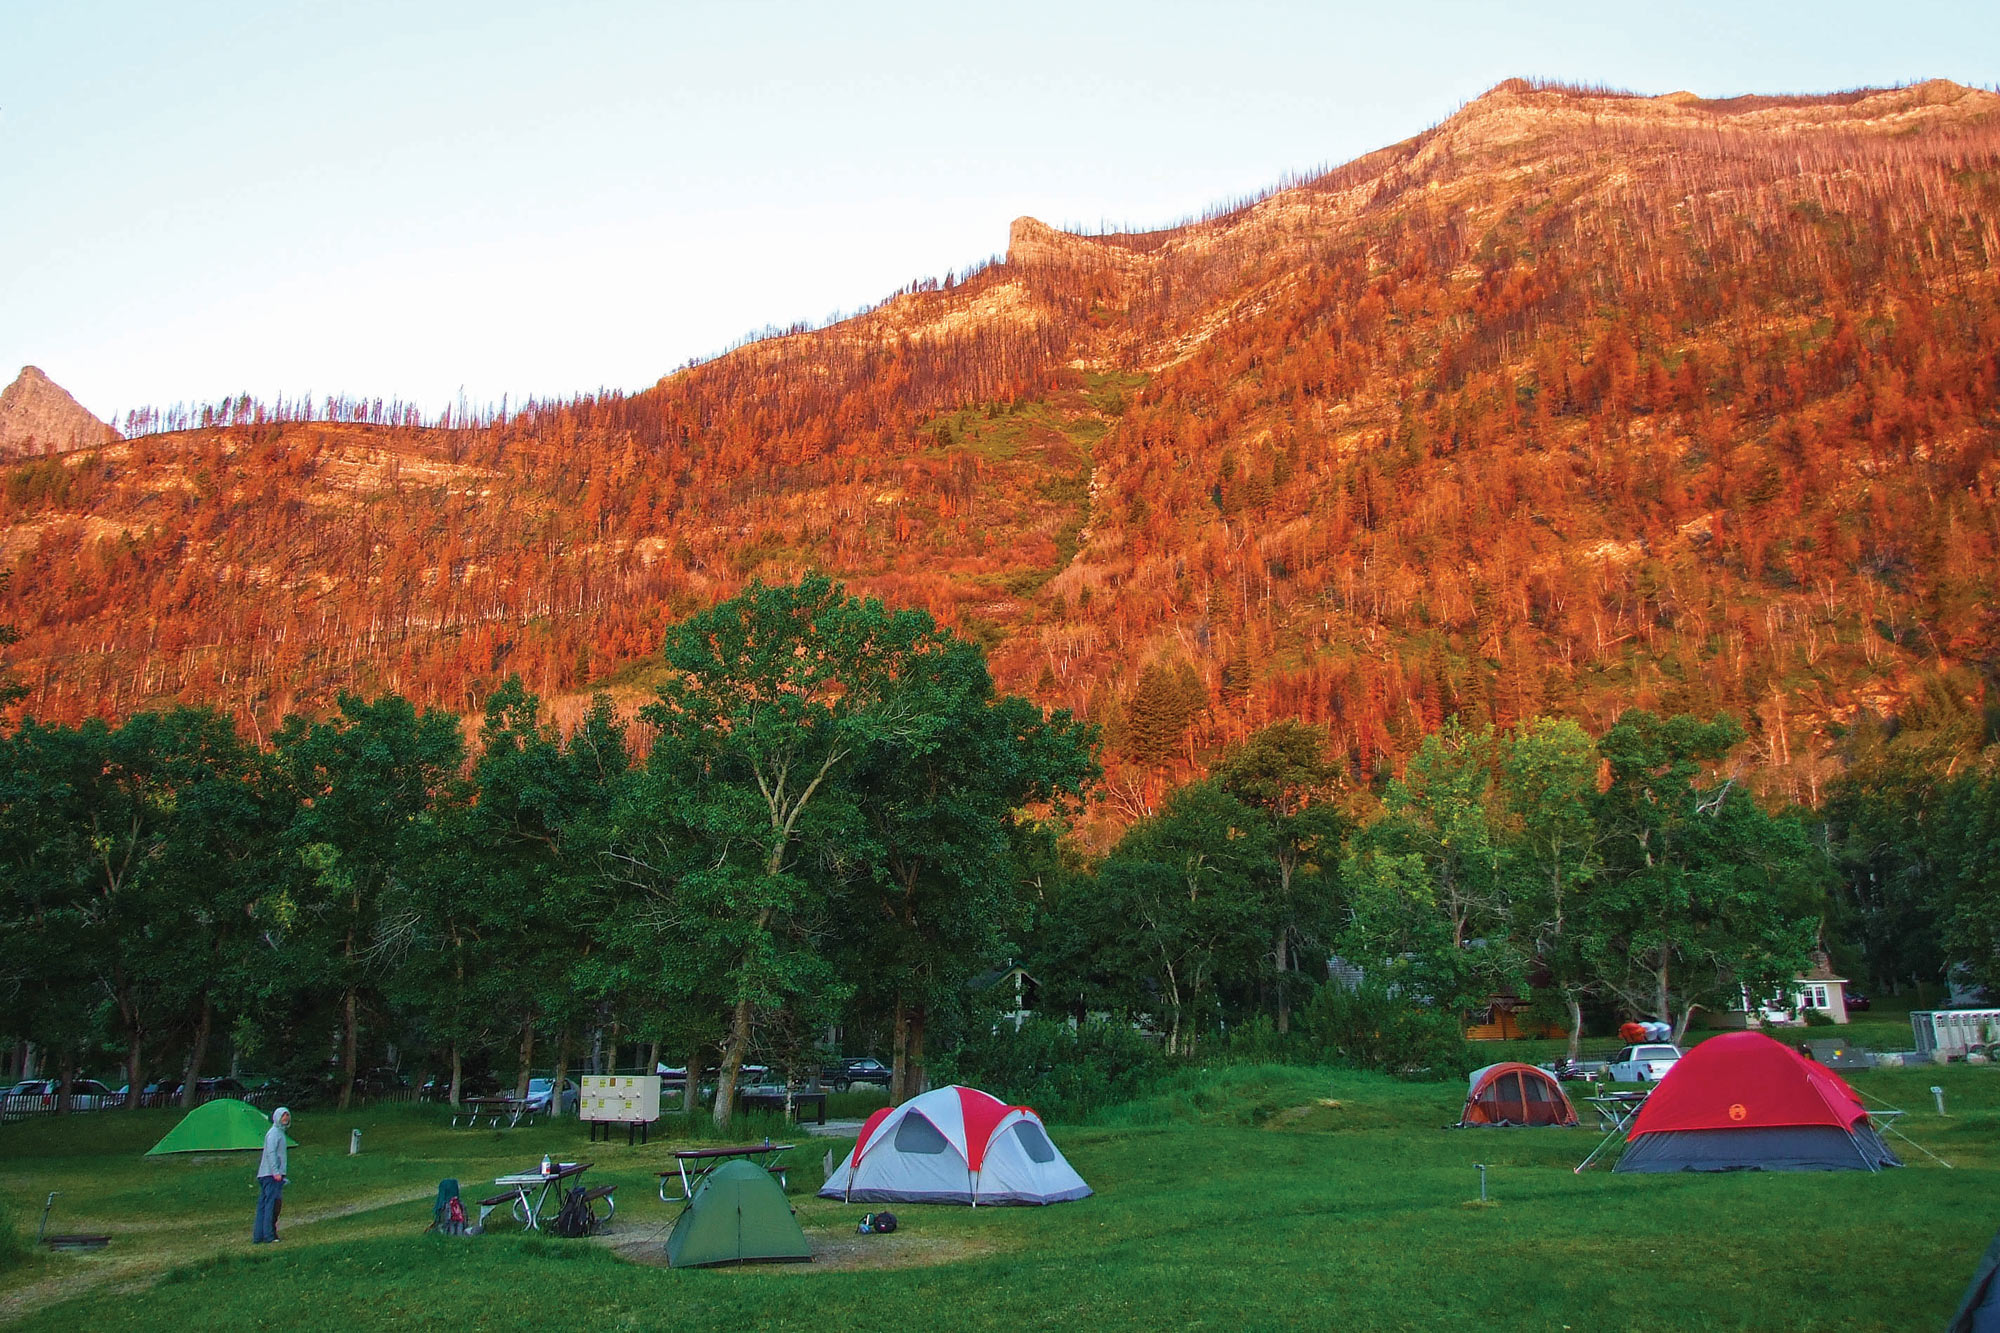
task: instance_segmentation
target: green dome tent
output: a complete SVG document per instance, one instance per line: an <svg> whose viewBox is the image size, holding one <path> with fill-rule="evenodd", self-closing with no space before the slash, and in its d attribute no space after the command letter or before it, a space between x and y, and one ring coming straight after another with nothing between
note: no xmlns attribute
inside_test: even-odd
<svg viewBox="0 0 2000 1333"><path fill-rule="evenodd" d="M144 1155L153 1156L201 1152L259 1151L271 1123L270 1116L247 1103L236 1099L216 1099L195 1107L161 1140ZM287 1145L297 1146L288 1134Z"/></svg>
<svg viewBox="0 0 2000 1333"><path fill-rule="evenodd" d="M677 1268L755 1262L809 1261L812 1254L782 1189L764 1167L740 1159L727 1163L709 1173L677 1220L665 1246L670 1268Z"/></svg>

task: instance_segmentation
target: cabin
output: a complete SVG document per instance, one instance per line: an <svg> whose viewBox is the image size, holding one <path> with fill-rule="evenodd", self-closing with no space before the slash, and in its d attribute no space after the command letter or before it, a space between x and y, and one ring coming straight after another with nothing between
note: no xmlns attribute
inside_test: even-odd
<svg viewBox="0 0 2000 1333"><path fill-rule="evenodd" d="M1740 991L1741 1001L1738 1008L1712 1015L1712 1026L1738 1029L1756 1026L1791 1026L1804 1024L1804 1012L1812 1011L1823 1015L1839 1026L1849 1023L1846 1001L1848 979L1833 974L1827 954L1815 952L1812 966L1797 976L1788 988L1788 994L1772 996L1754 1005L1746 987Z"/></svg>

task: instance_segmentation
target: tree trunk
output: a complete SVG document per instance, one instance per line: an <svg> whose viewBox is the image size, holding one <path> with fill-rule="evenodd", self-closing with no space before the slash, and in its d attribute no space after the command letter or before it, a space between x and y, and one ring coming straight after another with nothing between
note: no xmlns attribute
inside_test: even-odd
<svg viewBox="0 0 2000 1333"><path fill-rule="evenodd" d="M908 1012L902 995L899 990L895 1007L892 1046L892 1078L890 1088L890 1105L900 1105L912 1096L908 1084Z"/></svg>
<svg viewBox="0 0 2000 1333"><path fill-rule="evenodd" d="M1581 1030L1583 1025L1583 1016L1580 1002L1574 995L1565 996L1571 1019L1566 1058L1571 1062L1577 1061L1580 1053Z"/></svg>
<svg viewBox="0 0 2000 1333"><path fill-rule="evenodd" d="M213 1007L211 999L204 994L201 1015L188 1055L180 1104L184 1108L190 1108L195 1104L196 1088L204 1061L213 1023Z"/></svg>
<svg viewBox="0 0 2000 1333"><path fill-rule="evenodd" d="M141 1039L136 1032L131 1035L128 1045L126 1069L128 1091L126 1109L137 1110L140 1104L143 1084L142 1080Z"/></svg>
<svg viewBox="0 0 2000 1333"><path fill-rule="evenodd" d="M737 1082L745 1057L752 1030L752 1006L748 996L737 1001L729 1031L725 1040L712 1111L712 1120L717 1129L727 1129L733 1114L733 1103Z"/></svg>
<svg viewBox="0 0 2000 1333"><path fill-rule="evenodd" d="M343 1004L343 1080L338 1105L341 1110L351 1106L358 1070L358 1000L356 987L349 986L345 994Z"/></svg>
<svg viewBox="0 0 2000 1333"><path fill-rule="evenodd" d="M526 1098L531 1072L535 1038L535 1021L531 1015L525 1022L522 1042L520 1048L516 1090L514 1095L518 1098Z"/></svg>
<svg viewBox="0 0 2000 1333"><path fill-rule="evenodd" d="M60 1063L60 1077L58 1085L55 1109L56 1114L63 1115L68 1113L71 1094L70 1089L74 1086L77 1070L77 1062L73 1053L65 1051Z"/></svg>
<svg viewBox="0 0 2000 1333"><path fill-rule="evenodd" d="M463 1054L459 1043L455 1040L451 1043L450 1058L450 1071L449 1102L452 1107L459 1108L461 1104Z"/></svg>
<svg viewBox="0 0 2000 1333"><path fill-rule="evenodd" d="M904 1055L906 1062L905 1079L909 1097L918 1096L929 1089L924 1052L927 1012L922 1004L911 1006L907 1027L907 1037Z"/></svg>
<svg viewBox="0 0 2000 1333"><path fill-rule="evenodd" d="M1289 930L1281 926L1277 936L1275 948L1277 994L1276 1031L1281 1037L1289 1033L1289 1004L1288 973L1290 969L1289 952Z"/></svg>
<svg viewBox="0 0 2000 1333"><path fill-rule="evenodd" d="M658 1077L660 1058L661 1044L656 1038L648 1044L647 1062L645 1069L646 1074L651 1077Z"/></svg>
<svg viewBox="0 0 2000 1333"><path fill-rule="evenodd" d="M559 1033L554 1071L551 1082L550 1101L548 1114L550 1118L560 1118L562 1114L562 1104L561 1091L566 1077L569 1054L570 1032L566 1024Z"/></svg>
<svg viewBox="0 0 2000 1333"><path fill-rule="evenodd" d="M691 1118L695 1114L702 1069L703 1048L697 1043L689 1052L684 1069L683 1112Z"/></svg>

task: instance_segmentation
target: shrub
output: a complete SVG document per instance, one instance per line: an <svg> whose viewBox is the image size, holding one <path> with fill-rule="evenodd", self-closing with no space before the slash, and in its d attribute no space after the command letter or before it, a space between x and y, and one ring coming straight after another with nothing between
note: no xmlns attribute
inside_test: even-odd
<svg viewBox="0 0 2000 1333"><path fill-rule="evenodd" d="M1128 1099L1151 1086L1168 1067L1158 1045L1128 1026L1109 1022L1088 1022L1075 1026L1063 1021L1030 1020L1017 1031L1004 1023L995 1031L971 1033L954 1051L932 1063L933 1081L977 1086L1007 1100L1033 1106L1047 1118L1074 1119L1096 1109Z"/></svg>
<svg viewBox="0 0 2000 1333"><path fill-rule="evenodd" d="M1460 1022L1450 1013L1418 1008L1381 985L1365 982L1353 989L1331 984L1321 988L1300 1016L1300 1028L1318 1042L1326 1057L1351 1068L1380 1070L1402 1076L1447 1077L1465 1074L1472 1064Z"/></svg>

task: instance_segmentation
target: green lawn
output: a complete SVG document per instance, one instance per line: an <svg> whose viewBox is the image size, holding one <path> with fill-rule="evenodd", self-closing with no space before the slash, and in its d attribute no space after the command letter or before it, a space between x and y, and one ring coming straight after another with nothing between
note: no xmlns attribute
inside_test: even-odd
<svg viewBox="0 0 2000 1333"><path fill-rule="evenodd" d="M1892 1138L1911 1168L1882 1174L1622 1176L1570 1171L1598 1139L1592 1131L1452 1131L1461 1091L1341 1071L1252 1066L1188 1072L1169 1090L1054 1133L1097 1197L1041 1210L906 1207L895 1236L855 1237L861 1207L817 1201L818 1153L793 1178L799 1215L824 1263L679 1273L651 1264L675 1213L652 1192L666 1146L589 1145L574 1123L509 1131L451 1131L427 1108L301 1114L281 1247L252 1250L247 1241L254 1196L250 1161L156 1162L139 1154L173 1122L173 1112L113 1113L0 1126L0 1194L17 1227L31 1229L45 1192L57 1188L60 1229L114 1231L107 1253L40 1256L0 1276L0 1316L51 1329L143 1329L220 1323L243 1328L845 1327L1008 1326L1432 1329L1921 1329L1941 1326L2000 1216L2000 1068L1911 1069L1858 1075L1862 1089L1909 1110L1903 1129L1957 1166L1947 1171ZM436 1179L456 1174L475 1198L483 1182L547 1153L596 1160L592 1180L618 1183L625 1203L604 1243L548 1241L511 1230L465 1240L421 1236ZM1476 1161L1488 1163L1492 1206L1478 1207ZM1930 1084L1948 1087L1950 1118L1930 1112ZM344 1151L354 1126L365 1131L361 1156Z"/></svg>

